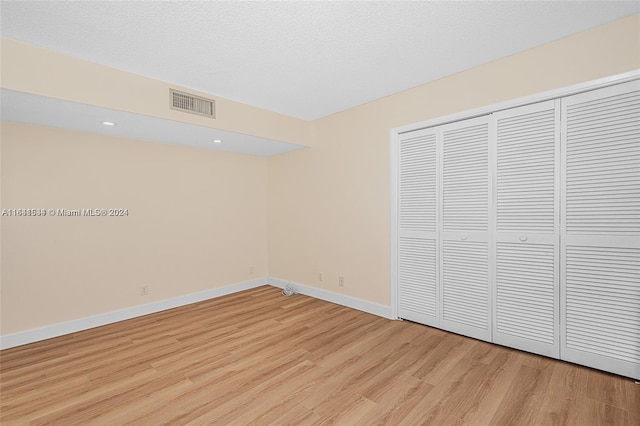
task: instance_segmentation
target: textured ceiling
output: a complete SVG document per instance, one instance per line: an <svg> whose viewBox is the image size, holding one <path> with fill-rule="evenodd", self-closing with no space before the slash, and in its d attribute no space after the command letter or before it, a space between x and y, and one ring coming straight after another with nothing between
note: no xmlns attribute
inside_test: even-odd
<svg viewBox="0 0 640 426"><path fill-rule="evenodd" d="M2 36L113 67L151 77L307 120L315 119L516 53L640 11L640 2L584 2L566 1L544 2L514 1L502 2L364 2L358 1L308 2L178 2L62 1L56 2L2 1L0 5Z"/></svg>

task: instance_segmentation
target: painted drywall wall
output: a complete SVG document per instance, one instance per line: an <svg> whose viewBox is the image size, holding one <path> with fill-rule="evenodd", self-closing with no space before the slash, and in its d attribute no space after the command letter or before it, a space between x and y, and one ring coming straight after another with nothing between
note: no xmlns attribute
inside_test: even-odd
<svg viewBox="0 0 640 426"><path fill-rule="evenodd" d="M640 14L606 25L391 96L312 122L313 148L274 157L269 160L269 264L270 276L292 281L386 305L390 304L390 129L401 126L629 71L640 68ZM338 286L338 276L344 276L344 287ZM323 282L319 278L319 272L323 272Z"/></svg>
<svg viewBox="0 0 640 426"><path fill-rule="evenodd" d="M50 51L3 37L0 42L2 87L18 91L109 108L235 132L304 145L309 145L309 122L161 81ZM216 119L208 118L169 109L169 91L170 87L216 100Z"/></svg>
<svg viewBox="0 0 640 426"><path fill-rule="evenodd" d="M74 209L121 208L129 210L125 217L2 217L2 307L2 335L54 324L267 276L267 160L263 158L89 134L22 124L3 122L0 135L2 208ZM149 295L141 296L139 287L149 285Z"/></svg>

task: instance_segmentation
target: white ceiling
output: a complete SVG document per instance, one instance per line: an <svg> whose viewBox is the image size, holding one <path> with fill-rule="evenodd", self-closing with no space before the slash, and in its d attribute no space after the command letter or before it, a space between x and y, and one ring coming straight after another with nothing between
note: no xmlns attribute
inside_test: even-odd
<svg viewBox="0 0 640 426"><path fill-rule="evenodd" d="M640 12L640 1L615 2L611 1L583 2L570 1L536 2L527 1L471 2L394 1L254 2L58 1L54 2L2 1L0 5L2 36L95 62L307 120L315 119L516 53L598 25Z"/></svg>

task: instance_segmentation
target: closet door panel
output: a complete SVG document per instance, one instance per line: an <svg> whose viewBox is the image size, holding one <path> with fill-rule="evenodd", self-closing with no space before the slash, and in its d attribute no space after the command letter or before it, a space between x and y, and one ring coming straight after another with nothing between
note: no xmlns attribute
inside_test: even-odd
<svg viewBox="0 0 640 426"><path fill-rule="evenodd" d="M555 261L556 251L553 244L526 244L497 242L496 300L494 330L494 341L497 343L549 356L558 357L557 346L558 341L556 324L559 319L556 312L557 304Z"/></svg>
<svg viewBox="0 0 640 426"><path fill-rule="evenodd" d="M438 326L438 300L437 227L438 173L437 160L437 144L438 130L428 129L400 135L399 162L398 220L399 224L398 243L398 313L399 317L434 326Z"/></svg>
<svg viewBox="0 0 640 426"><path fill-rule="evenodd" d="M491 340L488 331L489 316L488 271L488 248L486 242L471 241L444 240L442 244L443 310L443 328L466 335L486 340Z"/></svg>
<svg viewBox="0 0 640 426"><path fill-rule="evenodd" d="M438 310L437 301L437 285L436 272L437 268L436 257L436 243L435 239L409 237L400 237L399 246L398 278L399 284L399 317L429 325L437 326L437 314Z"/></svg>
<svg viewBox="0 0 640 426"><path fill-rule="evenodd" d="M561 295L564 302L561 308L562 336L561 358L570 361L640 379L640 82L636 81L569 97L562 100L563 128L563 164L565 208L563 218L561 250L564 268L561 280Z"/></svg>
<svg viewBox="0 0 640 426"><path fill-rule="evenodd" d="M559 194L560 118L559 101L550 101L494 113L496 131L495 146L496 211L494 233L495 278L493 322L493 338L497 343L553 357L559 357L559 277L558 270L559 252L558 247L559 229Z"/></svg>
<svg viewBox="0 0 640 426"><path fill-rule="evenodd" d="M638 283L640 272L640 247L608 247L580 245L566 245L566 272L565 289L566 301L565 322L566 326L565 359L601 368L618 364L618 373L640 378L640 289ZM622 369L627 362L628 370ZM597 361L603 362L598 366Z"/></svg>
<svg viewBox="0 0 640 426"><path fill-rule="evenodd" d="M441 221L442 225L440 250L441 290L441 302L442 309L440 320L442 328L484 340L491 340L490 314L489 263L489 148L490 118L486 116L454 123L442 127L442 139L441 160L442 168Z"/></svg>

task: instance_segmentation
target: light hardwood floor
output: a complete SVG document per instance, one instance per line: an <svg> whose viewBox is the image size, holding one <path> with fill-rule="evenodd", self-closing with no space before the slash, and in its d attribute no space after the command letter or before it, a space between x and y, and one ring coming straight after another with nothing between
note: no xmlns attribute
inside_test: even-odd
<svg viewBox="0 0 640 426"><path fill-rule="evenodd" d="M477 424L520 425L591 424L640 425L640 388L632 380L467 338L409 322L392 321L301 295L285 298L273 287L262 287L221 298L0 352L1 424L71 425L78 424L120 425L201 424L240 425L331 424L352 425Z"/></svg>

